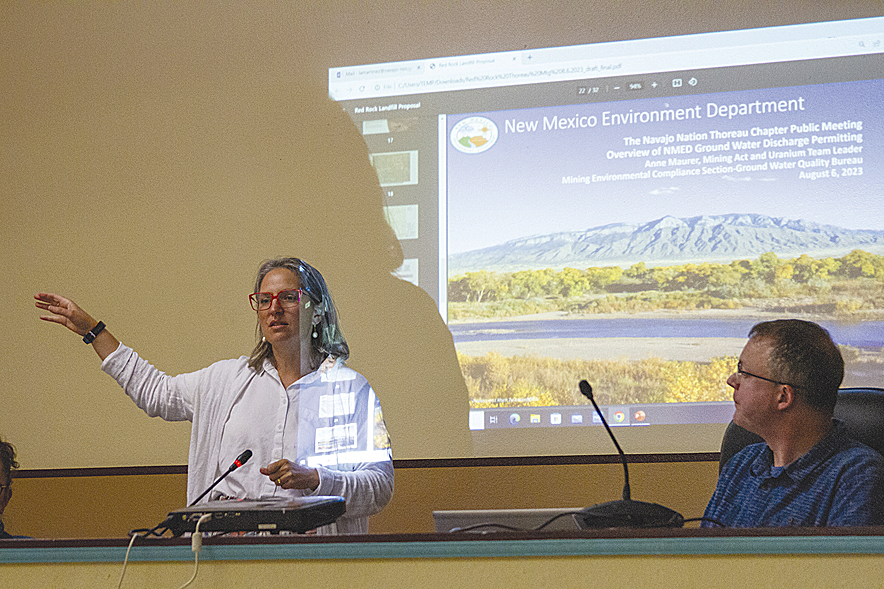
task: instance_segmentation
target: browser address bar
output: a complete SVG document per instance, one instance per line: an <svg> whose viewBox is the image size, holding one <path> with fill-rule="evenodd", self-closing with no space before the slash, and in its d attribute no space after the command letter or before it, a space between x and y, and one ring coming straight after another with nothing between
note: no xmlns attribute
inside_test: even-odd
<svg viewBox="0 0 884 589"><path fill-rule="evenodd" d="M708 43L716 33L710 33L700 49L683 44L675 50L665 50L637 52L637 42L628 42L490 54L330 69L329 90L333 99L340 100L450 91L614 76L637 75L677 71L877 53L884 53L884 35L880 31L849 35L841 34L823 35L826 31L796 39L773 38L769 40L756 30L752 36L740 39L728 37L729 42L716 48Z"/></svg>

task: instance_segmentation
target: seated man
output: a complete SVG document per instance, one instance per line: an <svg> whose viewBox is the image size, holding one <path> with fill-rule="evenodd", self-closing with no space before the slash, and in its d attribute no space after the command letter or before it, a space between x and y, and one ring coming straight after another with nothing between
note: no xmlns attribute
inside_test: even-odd
<svg viewBox="0 0 884 589"><path fill-rule="evenodd" d="M749 333L749 340L741 353L737 370L726 382L734 389L734 423L764 438L765 443L749 445L729 460L722 470L717 486L703 516L727 526L744 527L781 526L853 526L884 524L884 458L874 450L849 438L844 425L832 417L844 371L844 364L840 352L826 331L814 323L797 320L778 320L756 324ZM701 525L709 528L714 523L705 521Z"/></svg>

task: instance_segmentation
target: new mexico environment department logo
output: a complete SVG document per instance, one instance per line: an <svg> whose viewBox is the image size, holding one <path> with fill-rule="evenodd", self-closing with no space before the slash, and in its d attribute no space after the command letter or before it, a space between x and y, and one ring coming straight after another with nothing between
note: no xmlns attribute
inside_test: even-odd
<svg viewBox="0 0 884 589"><path fill-rule="evenodd" d="M498 128L494 122L484 117L474 116L465 119L457 123L452 129L450 137L451 143L458 151L469 154L477 154L485 151L494 145L498 138Z"/></svg>

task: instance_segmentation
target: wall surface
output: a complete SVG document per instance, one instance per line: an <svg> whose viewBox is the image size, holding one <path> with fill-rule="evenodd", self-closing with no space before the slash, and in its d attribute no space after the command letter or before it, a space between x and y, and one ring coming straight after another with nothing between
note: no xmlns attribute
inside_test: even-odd
<svg viewBox="0 0 884 589"><path fill-rule="evenodd" d="M0 343L0 435L16 444L22 469L42 469L185 464L190 426L164 423L143 415L99 369L94 353L64 328L38 321L31 296L38 291L57 291L70 296L156 365L170 374L194 370L221 359L249 353L254 344L254 317L246 301L257 263L269 257L296 253L322 269L336 297L353 352L351 365L368 376L383 400L398 459L469 454L461 436L442 437L428 448L417 416L432 414L438 394L456 399L465 389L450 361L454 347L424 296L390 280L395 258L377 184L364 164L365 148L343 114L323 96L328 66L582 43L881 15L881 2L727 1L469 2L249 2L228 3L178 2L88 3L7 2L0 4L0 121L0 217L2 223L0 324L7 335ZM11 529L33 535L117 535L148 523L182 502L183 476L153 478L19 479L7 517ZM617 474L603 475L603 490L561 496L560 489L579 490L568 478L594 478L608 466L531 471L478 469L400 473L395 504L374 524L384 530L426 530L431 508L581 505L616 498ZM672 483L673 506L695 516L710 494L714 478L709 463L643 466L649 482L633 486L635 497L660 502ZM90 528L76 511L87 501L133 516ZM135 513L145 494L158 502ZM487 490L502 480L499 494Z"/></svg>

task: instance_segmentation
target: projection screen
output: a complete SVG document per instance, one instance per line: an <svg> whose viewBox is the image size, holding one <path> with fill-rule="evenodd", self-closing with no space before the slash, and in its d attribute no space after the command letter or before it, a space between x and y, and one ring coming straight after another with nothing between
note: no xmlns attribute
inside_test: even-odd
<svg viewBox="0 0 884 589"><path fill-rule="evenodd" d="M69 296L147 360L168 374L188 373L251 352L259 336L249 298L260 262L276 256L299 255L324 273L352 353L347 364L367 377L381 402L396 461L615 453L577 384L587 379L627 454L715 452L732 409L725 381L754 321L787 316L809 317L830 329L848 361L847 385L882 385L882 77L881 2L622 2L346 2L247 2L3 3L0 7L0 74L4 83L0 132L0 217L3 221L0 395L0 434L15 444L22 470L173 466L187 464L191 425L147 417L100 368L95 352L65 328L39 321L32 295L49 291Z"/></svg>
<svg viewBox="0 0 884 589"><path fill-rule="evenodd" d="M432 295L452 333L470 397L469 423L477 455L573 453L589 445L584 436L604 438L599 419L576 385L583 377L592 384L607 420L634 450L685 451L670 430L717 432L734 414L730 388L725 384L753 323L781 317L802 317L822 323L841 347L847 363L845 386L882 386L884 262L884 172L881 160L884 118L884 18L867 19L329 68L329 90L362 132L385 194L387 215L407 258L396 274Z"/></svg>

